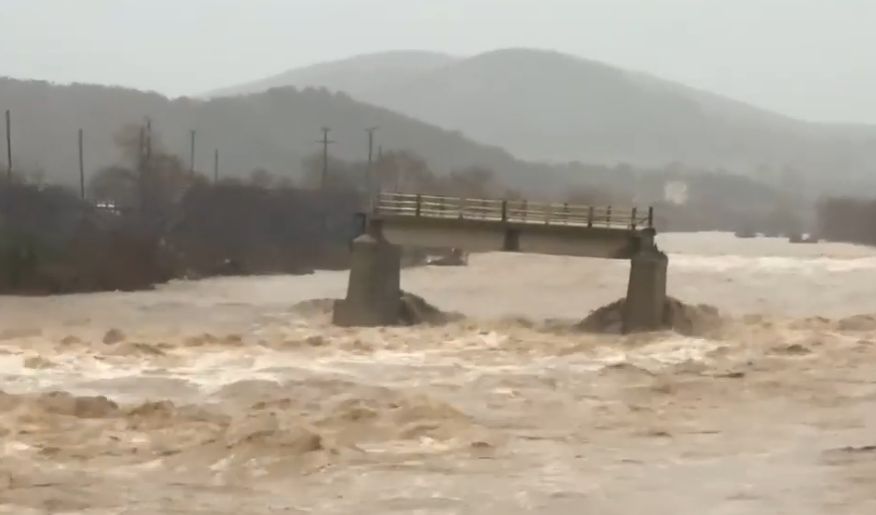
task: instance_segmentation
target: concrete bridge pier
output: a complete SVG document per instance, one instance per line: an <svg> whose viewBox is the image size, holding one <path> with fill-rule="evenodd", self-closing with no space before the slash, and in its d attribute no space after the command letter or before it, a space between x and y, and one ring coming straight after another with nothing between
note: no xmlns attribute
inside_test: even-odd
<svg viewBox="0 0 876 515"><path fill-rule="evenodd" d="M625 300L622 321L622 330L624 334L659 330L663 328L664 315L667 293L667 280L668 256L653 246L645 246L632 257L630 271L627 295Z"/></svg>
<svg viewBox="0 0 876 515"><path fill-rule="evenodd" d="M355 239L352 244L351 264L346 299L335 301L332 324L347 327L373 327L394 325L398 323L401 303L400 294L401 248L386 240L379 223L372 222L365 233Z"/></svg>

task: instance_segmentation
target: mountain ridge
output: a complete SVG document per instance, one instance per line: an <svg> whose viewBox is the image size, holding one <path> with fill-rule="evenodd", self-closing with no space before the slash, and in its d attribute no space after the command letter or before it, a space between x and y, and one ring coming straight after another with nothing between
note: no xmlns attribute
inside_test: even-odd
<svg viewBox="0 0 876 515"><path fill-rule="evenodd" d="M209 99L224 96L236 96L262 92L277 87L295 86L300 87L319 87L323 81L330 80L333 73L341 67L344 73L348 73L351 68L360 70L369 67L375 72L396 74L390 77L378 78L371 87L376 87L388 81L398 80L398 74L416 73L455 62L458 58L448 54L438 52L415 50L391 51L367 54L359 54L337 60L316 63L288 70L266 78L238 85L218 89L196 96L200 98ZM339 82L336 76L332 91L345 91L342 77Z"/></svg>
<svg viewBox="0 0 876 515"><path fill-rule="evenodd" d="M290 86L302 87L311 86L343 91L359 100L399 112L449 130L457 130L480 142L501 147L521 158L551 161L579 161L612 164L624 162L640 165L657 165L676 161L705 166L721 166L748 172L764 167L793 167L813 172L826 168L840 168L844 173L859 174L876 168L876 153L865 145L876 138L876 126L857 124L825 124L804 121L708 91L698 89L640 72L632 71L551 50L508 48L445 61L439 66L422 66L419 70L388 79L379 86L356 82L357 73L349 64L363 61L363 56L325 63L322 69L332 69L332 75L286 73L285 79ZM370 54L367 59L379 61L382 54Z"/></svg>
<svg viewBox="0 0 876 515"><path fill-rule="evenodd" d="M13 165L17 171L41 171L45 179L71 185L78 185L77 132L83 129L86 175L118 163L125 157L118 142L122 132L149 119L156 134L156 141L168 152L188 160L190 131L196 131L196 169L212 175L214 150L219 150L221 176L244 177L253 170L264 169L281 176L304 177L304 160L320 153L321 127L331 127L331 159L363 161L367 155L367 127L379 126L374 149L410 151L424 159L432 171L440 174L471 167L484 167L495 171L498 179L512 187L532 188L535 192L550 187L559 188L570 176L559 171L549 176L534 173L549 168L519 160L501 148L474 142L455 132L442 129L384 108L359 102L348 95L315 89L278 88L259 94L203 100L184 97L170 98L158 94L119 87L84 84L58 85L43 81L0 78L0 110L10 109L12 117ZM5 140L0 146L4 150L1 168L5 168Z"/></svg>

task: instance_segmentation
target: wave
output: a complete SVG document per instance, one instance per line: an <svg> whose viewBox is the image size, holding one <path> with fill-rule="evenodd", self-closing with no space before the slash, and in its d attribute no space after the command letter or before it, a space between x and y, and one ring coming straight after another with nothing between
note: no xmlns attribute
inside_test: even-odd
<svg viewBox="0 0 876 515"><path fill-rule="evenodd" d="M60 464L67 460L108 460L120 465L160 460L167 465L201 463L210 467L228 458L223 467L272 466L302 472L361 455L370 450L385 452L402 449L414 453L447 452L496 446L499 442L463 412L430 396L392 389L371 389L351 384L340 395L328 396L321 390L322 402L304 403L294 395L288 395L297 385L254 381L261 384L232 384L229 399L222 390L214 396L221 401L186 406L163 400L125 405L102 396L79 396L61 391L42 393L12 394L0 391L0 430L7 447L0 447L0 455L49 459ZM241 395L241 390L250 390L248 395Z"/></svg>

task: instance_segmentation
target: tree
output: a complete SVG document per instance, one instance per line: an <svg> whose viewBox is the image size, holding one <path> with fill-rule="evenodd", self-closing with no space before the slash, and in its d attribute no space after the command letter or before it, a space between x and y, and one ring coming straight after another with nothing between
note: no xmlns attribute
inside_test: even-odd
<svg viewBox="0 0 876 515"><path fill-rule="evenodd" d="M471 166L458 171L454 171L444 180L447 184L448 194L456 196L466 197L483 198L493 196L498 188L495 183L494 172L486 167L478 166Z"/></svg>
<svg viewBox="0 0 876 515"><path fill-rule="evenodd" d="M143 209L159 214L178 203L189 188L198 183L207 183L206 178L189 170L179 157L165 153L159 139L155 133L144 126L139 127L130 125L125 127L115 135L114 139L122 154L122 163L100 169L89 181L89 197L98 202L110 203L120 208L136 208Z"/></svg>
<svg viewBox="0 0 876 515"><path fill-rule="evenodd" d="M251 171L249 175L249 182L256 187L268 189L272 187L276 182L276 178L268 171L264 168L259 167Z"/></svg>
<svg viewBox="0 0 876 515"><path fill-rule="evenodd" d="M308 156L302 162L302 168L304 172L302 182L305 187L316 189L326 188L331 189L348 189L364 191L365 170L359 165L330 157L326 166L324 168L323 157L320 153Z"/></svg>

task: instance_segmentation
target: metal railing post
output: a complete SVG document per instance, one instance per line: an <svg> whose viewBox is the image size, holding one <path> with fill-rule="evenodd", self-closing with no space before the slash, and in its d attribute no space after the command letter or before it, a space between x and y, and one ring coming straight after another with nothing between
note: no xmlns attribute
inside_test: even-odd
<svg viewBox="0 0 876 515"><path fill-rule="evenodd" d="M649 206L648 211L648 218L647 225L648 223L648 228L653 228L653 206Z"/></svg>
<svg viewBox="0 0 876 515"><path fill-rule="evenodd" d="M587 223L587 227L592 229L594 220L595 213L595 209L593 206L589 206L588 208Z"/></svg>
<svg viewBox="0 0 876 515"><path fill-rule="evenodd" d="M612 222L612 206L608 206L607 208L606 221L606 226L610 227Z"/></svg>
<svg viewBox="0 0 876 515"><path fill-rule="evenodd" d="M507 200L503 200L501 204L501 221L503 222L507 222L507 210L508 202Z"/></svg>
<svg viewBox="0 0 876 515"><path fill-rule="evenodd" d="M632 211L631 228L635 230L637 225L637 208L633 206Z"/></svg>
<svg viewBox="0 0 876 515"><path fill-rule="evenodd" d="M422 204L422 197L421 193L416 195L415 211L415 215L416 217L420 217L421 216Z"/></svg>

